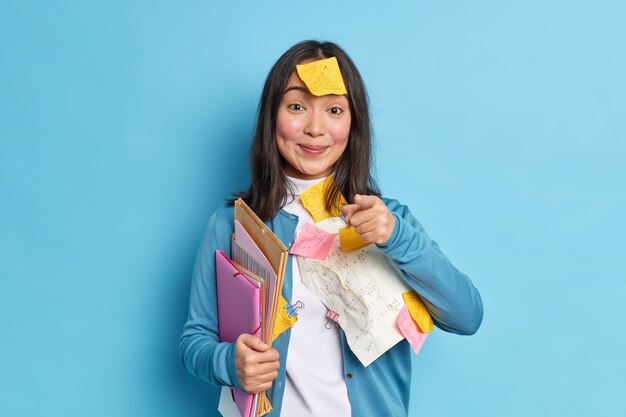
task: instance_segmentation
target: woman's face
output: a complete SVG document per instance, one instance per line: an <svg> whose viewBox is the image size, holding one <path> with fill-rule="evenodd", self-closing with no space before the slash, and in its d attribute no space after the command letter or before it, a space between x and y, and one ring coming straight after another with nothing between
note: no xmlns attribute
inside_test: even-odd
<svg viewBox="0 0 626 417"><path fill-rule="evenodd" d="M347 145L351 122L351 117L348 100L345 95L333 95L315 96L310 93L303 82L294 70L288 82L286 89L278 110L276 125L276 138L278 149L284 160L283 170L287 176L303 179L316 179L326 177L332 173L334 165L343 153Z"/></svg>

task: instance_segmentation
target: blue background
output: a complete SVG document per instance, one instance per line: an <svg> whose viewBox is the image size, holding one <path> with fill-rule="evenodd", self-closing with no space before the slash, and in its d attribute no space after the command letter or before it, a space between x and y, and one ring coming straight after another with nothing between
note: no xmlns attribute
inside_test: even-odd
<svg viewBox="0 0 626 417"><path fill-rule="evenodd" d="M272 63L292 44L305 38L335 39L349 52L362 72L370 93L377 148L377 174L384 193L406 203L457 266L470 275L484 298L485 316L481 330L471 338L436 332L414 360L411 416L623 416L626 367L624 249L626 245L625 209L626 5L621 1L411 2L260 2L68 1L0 1L0 416L214 416L218 391L188 375L179 364L178 340L186 315L189 283L195 252L208 217L223 198L247 185L247 151L262 83Z"/></svg>

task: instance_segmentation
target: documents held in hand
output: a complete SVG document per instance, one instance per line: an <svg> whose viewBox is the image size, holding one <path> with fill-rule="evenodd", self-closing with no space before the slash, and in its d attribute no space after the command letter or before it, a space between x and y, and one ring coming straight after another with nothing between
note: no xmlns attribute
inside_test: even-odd
<svg viewBox="0 0 626 417"><path fill-rule="evenodd" d="M221 341L234 343L241 334L246 333L256 335L271 347L274 336L286 328L274 330L276 319L283 326L291 326L296 320L284 320L280 310L286 303L281 295L288 254L288 250L274 234L240 198L235 203L235 232L232 242L231 259L222 251L216 251L216 270L219 336ZM265 392L255 395L232 388L232 399L242 417L259 417L273 411ZM226 390L222 390L222 397L220 401L220 410L223 414L227 413L229 398L224 398ZM230 400L230 413L234 409Z"/></svg>

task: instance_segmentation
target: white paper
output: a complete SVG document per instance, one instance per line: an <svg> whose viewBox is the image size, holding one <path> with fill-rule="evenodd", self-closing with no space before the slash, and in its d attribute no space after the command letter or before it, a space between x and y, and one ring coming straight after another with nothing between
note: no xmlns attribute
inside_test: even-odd
<svg viewBox="0 0 626 417"><path fill-rule="evenodd" d="M220 396L218 407L218 412L220 412L223 417L242 417L236 404L233 399L231 392L231 388L223 386L221 391Z"/></svg>
<svg viewBox="0 0 626 417"><path fill-rule="evenodd" d="M337 235L329 256L324 260L299 257L298 262L302 281L329 309L339 313L338 323L345 332L349 346L364 366L368 365L404 338L397 326L397 319L402 308L405 304L401 293L412 290L403 282L401 273L383 253L376 246L372 244L351 252L343 252L340 248L339 238ZM333 219L334 227L342 225ZM322 221L316 224L320 228Z"/></svg>

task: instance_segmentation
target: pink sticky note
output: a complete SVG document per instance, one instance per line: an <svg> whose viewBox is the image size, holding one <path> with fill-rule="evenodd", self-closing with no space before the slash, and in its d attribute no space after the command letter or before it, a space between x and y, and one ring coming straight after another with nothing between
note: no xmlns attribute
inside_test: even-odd
<svg viewBox="0 0 626 417"><path fill-rule="evenodd" d="M290 250L290 253L296 255L323 260L327 257L336 235L324 231L311 224L307 223L302 228L298 234L296 239Z"/></svg>
<svg viewBox="0 0 626 417"><path fill-rule="evenodd" d="M409 342L413 348L416 354L418 354L422 346L428 335L428 333L422 333L419 329L417 325L413 320L406 306L404 306L401 311L398 318L397 323L400 330L403 335Z"/></svg>

